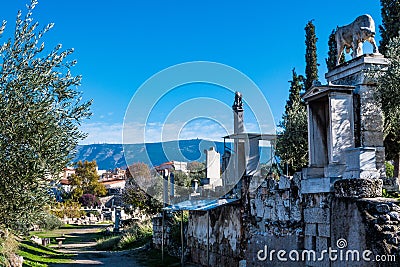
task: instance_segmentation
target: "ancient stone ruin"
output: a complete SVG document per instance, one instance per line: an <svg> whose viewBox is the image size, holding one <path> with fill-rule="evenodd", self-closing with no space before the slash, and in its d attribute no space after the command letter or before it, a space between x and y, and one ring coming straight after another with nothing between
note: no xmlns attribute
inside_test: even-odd
<svg viewBox="0 0 400 267"><path fill-rule="evenodd" d="M236 188L241 196L209 205L201 205L191 208L184 248L185 260L205 266L399 266L400 258L399 248L400 236L400 207L398 202L393 199L381 198L383 181L385 177L382 114L373 97L373 92L376 85L369 79L368 71L372 69L384 69L388 62L382 55L371 54L358 56L326 73L327 85L315 85L303 95L308 111L309 153L309 166L291 177L281 176L279 180L271 176L264 177L261 185L254 189L249 185L255 173L249 173L247 157L237 156L234 160L235 171L225 173L238 175L243 174ZM235 130L238 134L243 134L243 109L238 107L236 99L233 107ZM235 143L235 152L244 150L239 139ZM228 177L222 183L229 183L235 180Z"/></svg>

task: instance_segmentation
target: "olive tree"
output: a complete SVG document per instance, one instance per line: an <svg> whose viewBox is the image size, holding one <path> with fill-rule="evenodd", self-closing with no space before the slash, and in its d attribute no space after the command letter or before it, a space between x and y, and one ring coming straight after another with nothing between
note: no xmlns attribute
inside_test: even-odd
<svg viewBox="0 0 400 267"><path fill-rule="evenodd" d="M1 65L0 70L0 166L0 226L19 231L24 231L43 214L46 206L51 199L50 190L51 183L55 181L62 170L71 160L71 152L85 135L78 128L82 120L90 116L89 108L92 101L81 101L81 93L76 88L80 84L81 76L74 76L70 70L77 62L67 60L72 53L73 49L63 50L61 44L52 49L46 50L43 39L45 35L54 25L50 24L39 30L39 24L32 19L32 12L38 1L32 0L24 16L20 10L17 15L15 29L11 36L0 48ZM4 22L1 31L6 27Z"/></svg>

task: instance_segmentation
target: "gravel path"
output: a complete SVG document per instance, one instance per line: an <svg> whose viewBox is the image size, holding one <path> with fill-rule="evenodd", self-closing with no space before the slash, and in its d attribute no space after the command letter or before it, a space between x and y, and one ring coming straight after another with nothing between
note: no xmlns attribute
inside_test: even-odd
<svg viewBox="0 0 400 267"><path fill-rule="evenodd" d="M61 248L53 247L61 252L69 254L77 254L72 263L68 264L53 264L48 266L54 267L75 266L83 267L86 266L93 266L100 265L105 266L122 267L135 266L140 267L145 265L138 263L138 256L135 250L117 252L103 251L97 251L92 247L97 243L92 241L80 241L82 242L71 244L63 244ZM80 229L74 229L68 234L75 235L82 235L94 233L98 232L100 228L84 228Z"/></svg>

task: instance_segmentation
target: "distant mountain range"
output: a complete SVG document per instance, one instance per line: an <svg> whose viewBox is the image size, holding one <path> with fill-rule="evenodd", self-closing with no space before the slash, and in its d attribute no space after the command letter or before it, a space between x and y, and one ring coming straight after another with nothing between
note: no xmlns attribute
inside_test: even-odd
<svg viewBox="0 0 400 267"><path fill-rule="evenodd" d="M154 143L124 145L120 144L101 144L79 145L73 162L88 160L89 161L96 160L99 169L106 170L117 168L124 168L127 166L126 159L128 159L129 164L136 162L142 162L154 166L159 165L170 160L187 162L194 161L205 162L205 157L204 150L213 147L222 155L224 151L224 143L198 139L184 140ZM270 147L261 147L261 162L267 162L270 157L271 150ZM231 147L231 143L227 143L227 147Z"/></svg>

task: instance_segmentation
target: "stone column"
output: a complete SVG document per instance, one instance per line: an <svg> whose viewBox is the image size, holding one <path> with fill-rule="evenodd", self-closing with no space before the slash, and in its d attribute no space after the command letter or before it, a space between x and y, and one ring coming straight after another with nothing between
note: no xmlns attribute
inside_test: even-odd
<svg viewBox="0 0 400 267"><path fill-rule="evenodd" d="M235 174L234 181L230 181L235 184L241 179L244 173L245 169L245 140L241 140L235 137L234 142L234 151L235 155L234 156L235 162L234 166ZM236 92L235 97L235 101L232 107L233 112L234 116L234 133L235 135L244 133L244 125L243 114L244 112L242 102L242 96L240 92Z"/></svg>

